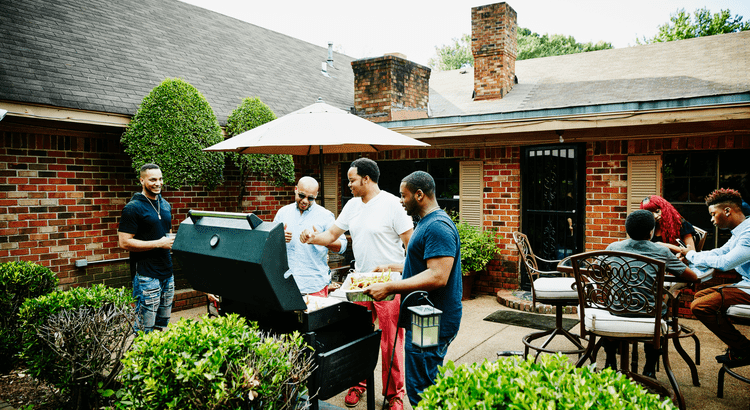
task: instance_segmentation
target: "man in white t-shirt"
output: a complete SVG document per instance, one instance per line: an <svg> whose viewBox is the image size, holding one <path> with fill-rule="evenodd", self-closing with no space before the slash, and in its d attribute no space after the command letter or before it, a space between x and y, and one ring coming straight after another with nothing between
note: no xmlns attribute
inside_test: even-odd
<svg viewBox="0 0 750 410"><path fill-rule="evenodd" d="M359 272L370 272L380 265L403 264L405 260L405 249L413 232L413 222L400 203L400 199L392 194L380 190L378 183L380 173L376 162L366 158L359 158L351 163L347 176L349 181L348 185L354 197L348 201L331 228L321 233L305 230L300 236L300 242L326 246L337 239L343 233L348 230L352 238L352 248L355 259L355 270ZM373 313L373 321L378 318L381 331L382 379L384 391L388 384L388 391L382 392L389 402L388 409L403 410L404 382L404 330L397 327L400 304L400 295L391 301L371 302L356 302L367 306ZM344 403L349 407L356 406L365 390L365 383L361 382L358 386L350 388ZM388 369L393 349L394 339L398 334L398 341L389 382Z"/></svg>

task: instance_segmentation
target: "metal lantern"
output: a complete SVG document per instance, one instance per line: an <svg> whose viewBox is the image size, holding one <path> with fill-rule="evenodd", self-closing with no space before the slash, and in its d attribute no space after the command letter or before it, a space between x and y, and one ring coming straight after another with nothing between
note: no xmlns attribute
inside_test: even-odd
<svg viewBox="0 0 750 410"><path fill-rule="evenodd" d="M430 305L410 306L408 309L411 313L412 344L417 347L422 348L437 346L439 341L440 326L440 322L442 311Z"/></svg>

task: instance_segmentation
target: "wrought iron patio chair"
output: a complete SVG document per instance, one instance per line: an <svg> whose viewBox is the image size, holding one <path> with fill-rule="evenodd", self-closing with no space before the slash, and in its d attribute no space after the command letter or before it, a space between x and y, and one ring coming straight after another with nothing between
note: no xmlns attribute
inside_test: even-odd
<svg viewBox="0 0 750 410"><path fill-rule="evenodd" d="M666 339L678 337L681 330L670 327L666 321L670 318L663 313L665 262L632 253L603 250L573 255L571 259L579 300L579 312L581 319L581 336L589 336L588 348L576 365L580 367L589 359L593 360L597 337L620 342L620 371L632 379L672 399L681 410L685 410L685 402L670 365ZM629 346L637 342L650 344L661 353L663 365L672 389L657 380L640 375L630 369Z"/></svg>
<svg viewBox="0 0 750 410"><path fill-rule="evenodd" d="M523 358L527 357L530 349L537 351L537 355L542 352L551 353L576 354L581 355L585 350L581 342L581 336L573 333L563 327L563 314L564 306L574 305L578 304L578 293L573 289L574 279L559 271L545 271L539 269L539 262L551 263L556 265L559 261L555 260L548 260L537 257L532 250L527 236L519 232L514 232L513 236L519 252L519 256L525 267L530 279L532 291L532 303L535 308L537 302L553 305L555 309L556 324L554 329L527 334L521 339L525 346ZM574 345L574 349L552 349L547 347L556 336L561 336L567 339ZM533 341L546 337L546 340L540 345L533 345Z"/></svg>

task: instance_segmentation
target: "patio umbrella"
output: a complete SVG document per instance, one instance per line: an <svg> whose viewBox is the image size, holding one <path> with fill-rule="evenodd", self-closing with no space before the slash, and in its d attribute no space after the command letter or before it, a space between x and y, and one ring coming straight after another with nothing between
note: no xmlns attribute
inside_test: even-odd
<svg viewBox="0 0 750 410"><path fill-rule="evenodd" d="M305 155L318 154L321 173L323 165L323 155L331 153L343 153L376 152L411 147L427 147L429 144L410 138L323 102L321 97L315 103L204 149L204 151L218 151L244 153ZM321 183L320 191L322 195L323 188Z"/></svg>
<svg viewBox="0 0 750 410"><path fill-rule="evenodd" d="M336 153L375 152L410 147L426 147L430 144L408 137L325 103L320 97L315 103L204 149L206 151L219 151L245 153L305 155L317 154L321 155L321 167L323 154Z"/></svg>

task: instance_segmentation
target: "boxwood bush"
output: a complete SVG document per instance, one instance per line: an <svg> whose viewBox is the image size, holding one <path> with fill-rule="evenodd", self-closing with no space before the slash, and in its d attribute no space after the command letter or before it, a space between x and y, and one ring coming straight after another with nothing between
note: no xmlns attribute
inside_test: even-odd
<svg viewBox="0 0 750 410"><path fill-rule="evenodd" d="M21 333L18 328L18 313L24 301L52 292L58 284L58 280L55 274L48 268L34 263L21 261L0 264L0 372L5 373L9 371L15 363L21 340Z"/></svg>
<svg viewBox="0 0 750 410"><path fill-rule="evenodd" d="M260 332L255 323L246 323L245 319L233 314L216 318L205 318L201 321L185 320L170 324L166 332L153 332L138 336L131 349L124 357L120 380L123 386L117 394L119 400L116 407L125 409L295 409L304 390L304 384L313 366L306 345L298 334L275 337Z"/></svg>
<svg viewBox="0 0 750 410"><path fill-rule="evenodd" d="M129 288L111 288L100 284L87 288L78 287L67 291L57 291L32 299L26 300L19 313L22 342L21 356L28 368L28 374L36 379L46 381L58 388L58 399L65 408L86 409L101 402L99 395L107 389L121 367L120 360L132 339L135 310Z"/></svg>
<svg viewBox="0 0 750 410"><path fill-rule="evenodd" d="M435 384L424 391L417 410L450 409L629 409L635 408L648 409L677 409L669 399L661 399L658 395L648 392L640 385L621 374L608 369L598 372L592 366L577 368L562 354L540 356L536 364L532 357L527 360L517 357L503 357L496 361L457 366L449 361L440 370Z"/></svg>

